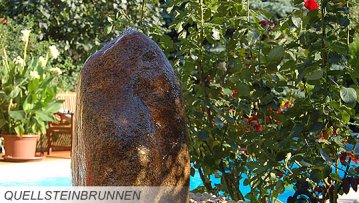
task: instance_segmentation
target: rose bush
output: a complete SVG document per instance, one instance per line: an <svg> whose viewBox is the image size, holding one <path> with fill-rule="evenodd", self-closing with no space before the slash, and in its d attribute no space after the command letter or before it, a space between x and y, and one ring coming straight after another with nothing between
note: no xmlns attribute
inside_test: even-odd
<svg viewBox="0 0 359 203"><path fill-rule="evenodd" d="M200 0L196 1L176 0L171 3L175 18L172 27L178 34L178 50L174 64L178 69L183 83L191 140L191 160L193 164L192 173L197 169L204 184L198 191L205 190L216 194L221 191L235 199L248 199L252 202L272 202L290 185L302 180L308 180L311 195L335 202L339 194L347 192L349 187L356 188L359 169L349 163L358 159L348 144L356 144L352 129L358 124L356 112L358 84L357 66L351 55L349 47L353 42L356 25L350 25L352 7L356 6L356 1L298 0L292 1L295 8L287 17L275 18L252 8L251 1L232 1ZM241 190L240 185L250 185L251 191L245 196ZM211 183L211 175L220 178L220 184ZM320 193L313 189L322 188Z"/></svg>

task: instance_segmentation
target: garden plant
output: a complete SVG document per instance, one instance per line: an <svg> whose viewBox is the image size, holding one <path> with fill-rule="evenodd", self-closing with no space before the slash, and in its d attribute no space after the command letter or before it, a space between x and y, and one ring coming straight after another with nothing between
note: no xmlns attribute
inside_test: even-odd
<svg viewBox="0 0 359 203"><path fill-rule="evenodd" d="M56 78L62 74L59 68L50 66L51 59L56 59L59 55L57 48L53 45L48 47L48 52L42 56L30 56L28 51L29 45L34 46L30 40L31 30L23 29L20 36L8 42L8 44L14 44L15 40L21 41L22 47L22 51L7 51L5 43L1 50L0 81L0 129L2 134L13 134L21 136L25 134L45 134L48 121L54 121L52 114L58 111L62 102L56 99L57 88L56 83ZM0 38L6 38L5 32L1 32ZM3 28L7 25L1 25Z"/></svg>
<svg viewBox="0 0 359 203"><path fill-rule="evenodd" d="M59 43L63 54L57 60L64 71L64 89L74 89L77 74L86 57L103 43L114 37L126 28L135 27L155 40L164 50L180 77L187 113L192 167L191 174L198 172L204 184L195 191L224 195L236 200L248 200L252 202L275 202L285 190L299 182L308 183L308 192L315 200L336 202L339 195L352 189L356 191L359 183L358 155L353 152L358 130L358 88L359 69L358 2L354 0L293 0L289 1L229 0L173 0L163 1L153 0L121 1L99 1L98 5L103 9L96 16L97 10L92 9L92 1L67 0L59 2L42 0L31 2L0 0L0 10L4 14L3 19L14 19L20 23L27 19L34 23L34 30L42 40ZM244 193L243 187L250 187L250 193ZM213 177L217 178L219 182L213 182Z"/></svg>
<svg viewBox="0 0 359 203"><path fill-rule="evenodd" d="M350 187L357 189L358 167L351 167L350 162L357 163L357 159L347 146L356 143L351 128L357 125L357 77L357 42L353 40L357 29L350 24L353 1L293 1L295 9L285 17L279 19L251 9L250 1L187 1L172 1L175 15L173 27L179 35L178 50L175 65L181 67L179 70L185 91L191 137L191 160L203 180L205 190L217 194L222 191L234 199L248 199L252 202L272 202L284 191L285 187L300 180L309 180L312 195L335 202L339 193L348 192ZM245 196L241 191L240 185L250 185L251 191ZM211 175L221 178L219 184L211 184Z"/></svg>

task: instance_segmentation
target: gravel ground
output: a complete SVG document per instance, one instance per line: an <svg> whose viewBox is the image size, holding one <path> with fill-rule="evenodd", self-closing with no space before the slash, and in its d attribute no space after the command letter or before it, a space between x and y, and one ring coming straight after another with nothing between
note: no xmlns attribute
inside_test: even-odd
<svg viewBox="0 0 359 203"><path fill-rule="evenodd" d="M195 193L191 193L189 194L190 198L189 202L192 203L250 203L246 201L236 201L228 199L222 196L217 197L217 196L211 194L205 193L202 194L200 193L193 194Z"/></svg>

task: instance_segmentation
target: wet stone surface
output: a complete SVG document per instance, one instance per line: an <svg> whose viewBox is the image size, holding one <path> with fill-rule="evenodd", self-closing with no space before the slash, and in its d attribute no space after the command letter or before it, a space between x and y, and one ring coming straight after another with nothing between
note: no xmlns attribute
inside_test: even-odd
<svg viewBox="0 0 359 203"><path fill-rule="evenodd" d="M143 34L133 30L129 30L106 45L100 50L89 57L81 71L77 95L77 103L75 132L73 140L72 167L73 185L78 186L174 186L181 189L179 202L187 202L190 168L190 163L187 143L187 133L185 127L185 117L181 97L180 87L172 67L157 44Z"/></svg>

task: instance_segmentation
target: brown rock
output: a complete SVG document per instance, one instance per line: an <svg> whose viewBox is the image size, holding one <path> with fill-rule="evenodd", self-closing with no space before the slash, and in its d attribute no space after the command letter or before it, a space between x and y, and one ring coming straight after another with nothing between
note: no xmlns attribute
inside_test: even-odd
<svg viewBox="0 0 359 203"><path fill-rule="evenodd" d="M182 104L180 87L172 67L157 44L143 34L133 30L129 30L106 45L87 60L81 72L78 89L75 134L73 139L72 160L72 171L73 185L78 186L157 186L181 188L181 192L177 195L178 202L187 202L188 194L190 166L184 110Z"/></svg>

